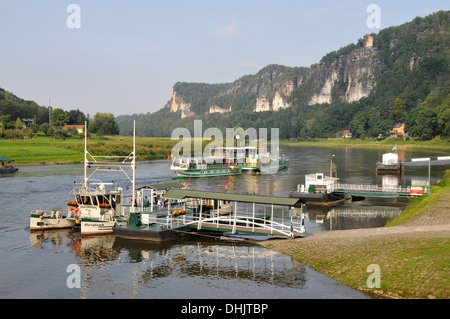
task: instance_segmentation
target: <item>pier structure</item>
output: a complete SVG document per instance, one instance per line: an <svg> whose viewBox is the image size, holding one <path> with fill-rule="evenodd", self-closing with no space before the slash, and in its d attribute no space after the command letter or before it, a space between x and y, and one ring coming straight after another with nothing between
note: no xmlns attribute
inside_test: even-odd
<svg viewBox="0 0 450 319"><path fill-rule="evenodd" d="M338 193L346 195L356 196L361 197L380 197L391 198L404 196L408 197L415 196L422 196L423 194L428 192L428 187L413 187L409 186L405 187L399 186L384 186L364 184L345 184L337 183L332 186L332 193Z"/></svg>
<svg viewBox="0 0 450 319"><path fill-rule="evenodd" d="M304 218L304 202L298 198L289 198L270 196L250 195L200 191L181 189L171 189L163 196L173 202L168 205L180 205L187 211L194 207L198 209L190 216L181 221L193 231L205 231L218 232L234 238L249 236L294 238L305 235ZM228 203L231 209L223 212L220 207L220 203Z"/></svg>

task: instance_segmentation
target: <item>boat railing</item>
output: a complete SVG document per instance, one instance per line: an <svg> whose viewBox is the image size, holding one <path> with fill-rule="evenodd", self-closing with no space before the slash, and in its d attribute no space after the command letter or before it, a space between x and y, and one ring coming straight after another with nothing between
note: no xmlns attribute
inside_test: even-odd
<svg viewBox="0 0 450 319"><path fill-rule="evenodd" d="M61 209L57 210L45 210L37 209L31 211L31 215L47 217L57 217L59 218L68 214L67 212L62 212L62 210Z"/></svg>

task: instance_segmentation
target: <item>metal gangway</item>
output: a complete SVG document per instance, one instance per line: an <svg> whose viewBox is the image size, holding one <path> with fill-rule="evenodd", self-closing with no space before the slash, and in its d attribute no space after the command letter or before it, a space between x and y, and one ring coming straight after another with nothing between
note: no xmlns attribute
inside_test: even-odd
<svg viewBox="0 0 450 319"><path fill-rule="evenodd" d="M411 197L422 196L430 191L428 186L421 187L407 186L374 185L366 184L356 184L336 183L331 186L331 192L347 194L347 195L367 197L385 197L389 198L402 196Z"/></svg>
<svg viewBox="0 0 450 319"><path fill-rule="evenodd" d="M165 198L181 201L179 205L184 205L186 213L190 207L198 207L197 211L193 214L186 215L182 217L182 223L197 231L206 230L227 233L234 235L253 235L294 238L305 234L304 219L304 205L299 198L287 198L271 196L248 195L212 192L196 191L181 189L171 189L165 194ZM225 214L221 214L219 207L214 205L221 201L227 202L232 204L232 210ZM255 206L264 205L264 214L259 214ZM203 210L204 203L213 203L209 210ZM251 210L242 208L242 204L251 205ZM270 207L270 213L266 213L266 207Z"/></svg>

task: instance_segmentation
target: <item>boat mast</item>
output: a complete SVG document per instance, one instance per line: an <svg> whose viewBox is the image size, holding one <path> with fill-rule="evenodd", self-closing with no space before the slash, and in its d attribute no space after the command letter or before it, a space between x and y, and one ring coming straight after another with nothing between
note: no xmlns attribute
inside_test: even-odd
<svg viewBox="0 0 450 319"><path fill-rule="evenodd" d="M135 211L135 175L136 167L135 163L136 155L135 133L135 121L134 119L133 126L133 145L132 162L132 166L133 178L132 182L133 186L132 191L132 210Z"/></svg>
<svg viewBox="0 0 450 319"><path fill-rule="evenodd" d="M84 186L86 189L87 185L87 168L88 164L87 159L87 121L85 121L85 129L84 127L85 133L85 141L84 160Z"/></svg>

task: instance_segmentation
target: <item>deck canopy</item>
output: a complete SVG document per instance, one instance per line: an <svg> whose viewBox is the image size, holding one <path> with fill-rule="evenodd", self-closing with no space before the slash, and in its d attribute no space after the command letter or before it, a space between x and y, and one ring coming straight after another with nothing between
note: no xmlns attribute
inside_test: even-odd
<svg viewBox="0 0 450 319"><path fill-rule="evenodd" d="M170 189L164 196L164 198L181 200L187 198L194 198L209 199L229 201L245 202L249 203L264 204L270 204L284 206L294 206L298 203L304 203L300 198L289 198L270 196L251 195L237 194L218 192L211 192L190 190L180 189Z"/></svg>
<svg viewBox="0 0 450 319"><path fill-rule="evenodd" d="M15 161L15 160L4 157L0 157L0 162L11 162Z"/></svg>

